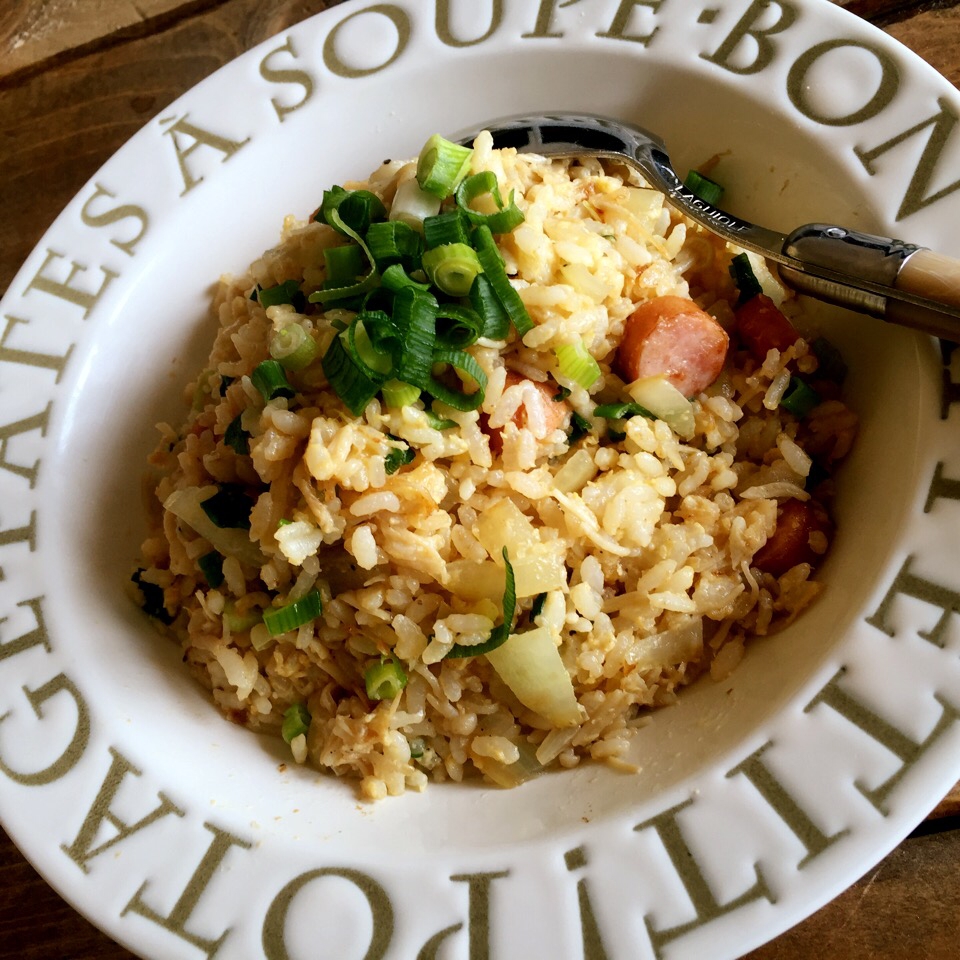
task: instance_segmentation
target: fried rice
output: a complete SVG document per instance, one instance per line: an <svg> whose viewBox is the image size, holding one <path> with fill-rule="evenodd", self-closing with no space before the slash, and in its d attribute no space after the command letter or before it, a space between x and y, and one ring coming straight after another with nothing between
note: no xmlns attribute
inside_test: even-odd
<svg viewBox="0 0 960 960"><path fill-rule="evenodd" d="M628 770L631 737L653 709L673 703L680 689L705 673L721 679L737 666L750 639L777 631L797 617L823 589L812 573L829 547L831 524L810 531L803 560L779 571L757 563L789 502L830 505L834 469L853 444L857 420L823 370L803 308L754 257L752 263L764 291L799 330L795 343L757 358L738 340L731 261L739 252L667 207L661 195L614 166L495 151L486 133L474 143L470 172L493 171L504 197L512 192L524 222L496 239L507 273L533 324L525 334L479 339L466 349L487 378L481 405L464 411L424 392L412 402L390 407L379 393L354 414L331 386L321 361L357 309L309 301L327 278L324 251L344 244L344 235L322 219L285 218L280 242L239 277L222 277L211 308L216 338L207 365L185 389L185 420L159 426L161 441L150 459L148 531L135 581L137 599L182 646L184 660L226 718L255 730L283 734L293 760L352 779L367 800L479 775L511 787L548 768L570 768L590 759ZM640 414L613 421L596 415L598 405L632 400L616 356L637 305L662 297L689 298L730 335L730 345L720 375L689 401L692 429L678 432L666 419ZM294 324L312 341L317 359L286 374L291 394L267 400L252 378L281 331ZM389 212L399 186L416 176L413 162L386 162L365 181L343 186L373 192ZM600 374L588 387L564 374L556 349L579 345L595 360ZM263 618L311 596L319 606L312 618L270 630ZM244 506L240 523L219 525L202 507L225 490ZM539 650L527 665L480 652L500 625L511 650ZM781 404L797 378L814 385L816 403L800 417ZM257 294L289 281L301 296L265 307ZM444 381L469 394L477 385L469 375L447 368Z"/></svg>

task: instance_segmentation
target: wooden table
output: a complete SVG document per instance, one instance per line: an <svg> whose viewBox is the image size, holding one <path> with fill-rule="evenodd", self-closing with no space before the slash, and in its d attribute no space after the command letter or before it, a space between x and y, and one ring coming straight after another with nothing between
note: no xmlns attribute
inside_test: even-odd
<svg viewBox="0 0 960 960"><path fill-rule="evenodd" d="M318 11L335 6L336 0L4 0L0 23L0 292L6 289L17 269L56 215L106 159L153 115L218 67L269 36ZM797 960L815 955L825 959L952 960L960 954L960 783L914 834L858 883L806 921L750 955L753 960ZM86 922L48 887L0 830L0 960L131 960L131 955ZM931 0L838 0L845 8L877 24L918 53L954 83L960 83L960 3Z"/></svg>

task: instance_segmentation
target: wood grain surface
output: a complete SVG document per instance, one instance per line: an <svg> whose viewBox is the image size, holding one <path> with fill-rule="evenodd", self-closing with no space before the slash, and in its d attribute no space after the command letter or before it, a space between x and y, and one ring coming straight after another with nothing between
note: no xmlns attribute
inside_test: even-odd
<svg viewBox="0 0 960 960"><path fill-rule="evenodd" d="M8 286L17 269L58 213L97 169L152 116L215 69L256 44L309 15L337 4L331 0L3 0L0 16L0 260L0 293ZM960 794L959 784L913 835L854 886L798 926L750 955L751 960L797 960L812 957L852 960L952 960L960 955ZM69 907L44 882L0 830L0 960L133 960L133 955L108 939ZM847 0L839 5L880 25L954 83L960 85L960 6L955 2L903 2L899 0Z"/></svg>

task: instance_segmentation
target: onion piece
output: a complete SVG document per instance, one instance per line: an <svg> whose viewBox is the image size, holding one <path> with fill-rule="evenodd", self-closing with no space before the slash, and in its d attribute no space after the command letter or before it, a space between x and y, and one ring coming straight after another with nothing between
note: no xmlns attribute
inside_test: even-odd
<svg viewBox="0 0 960 960"><path fill-rule="evenodd" d="M215 525L202 508L201 503L215 493L217 488L212 485L201 487L190 487L175 491L168 496L164 502L163 507L209 542L211 546L225 556L233 556L242 562L254 567L261 567L267 561L257 543L250 540L248 531L237 528L222 528Z"/></svg>

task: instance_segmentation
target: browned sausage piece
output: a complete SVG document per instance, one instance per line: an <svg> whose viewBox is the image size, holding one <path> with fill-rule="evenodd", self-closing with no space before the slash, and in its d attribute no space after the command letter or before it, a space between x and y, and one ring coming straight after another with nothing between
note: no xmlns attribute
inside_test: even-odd
<svg viewBox="0 0 960 960"><path fill-rule="evenodd" d="M663 375L686 397L692 397L700 393L718 377L724 365L729 341L728 335L716 320L689 299L673 296L663 296L641 303L626 322L623 337L616 353L616 370L628 384L642 377Z"/></svg>
<svg viewBox="0 0 960 960"><path fill-rule="evenodd" d="M811 534L818 532L825 534L828 539L832 536L833 525L824 507L816 501L803 501L792 499L782 504L778 510L777 524L773 534L753 558L752 566L778 577L797 564L805 562L815 566L822 558L822 554L815 551L810 544Z"/></svg>

